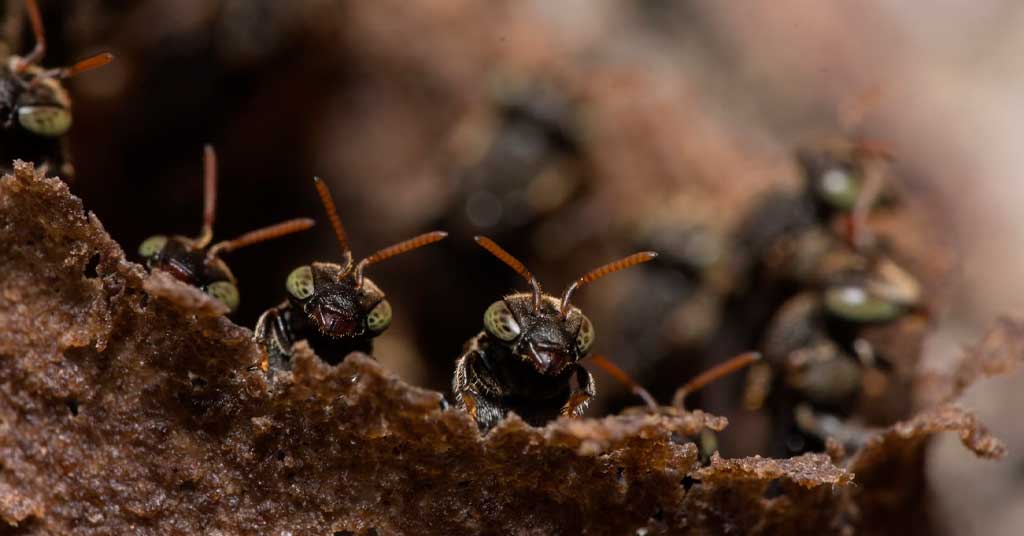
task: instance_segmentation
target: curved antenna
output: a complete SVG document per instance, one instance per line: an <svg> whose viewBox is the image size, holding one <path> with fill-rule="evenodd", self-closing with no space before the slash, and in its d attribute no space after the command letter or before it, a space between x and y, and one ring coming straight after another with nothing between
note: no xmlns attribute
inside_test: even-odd
<svg viewBox="0 0 1024 536"><path fill-rule="evenodd" d="M203 221L200 233L196 240L196 247L202 248L209 244L212 239L215 214L216 197L217 189L217 160L215 151L211 144L204 145L203 172L203 188L204 204Z"/></svg>
<svg viewBox="0 0 1024 536"><path fill-rule="evenodd" d="M346 265L351 264L352 256L348 241L346 232L338 215L330 192L325 182L318 177L314 177L314 184L328 217L343 255L346 259Z"/></svg>
<svg viewBox="0 0 1024 536"><path fill-rule="evenodd" d="M507 265L529 282L533 290L533 303L535 312L539 310L541 301L541 288L538 281L521 262L506 251L493 241L485 236L475 236L474 239L478 244Z"/></svg>
<svg viewBox="0 0 1024 536"><path fill-rule="evenodd" d="M628 387L637 396L642 399L650 412L655 413L658 411L658 404L651 394L627 373L608 359L600 355L591 355L591 362L606 372L618 381Z"/></svg>
<svg viewBox="0 0 1024 536"><path fill-rule="evenodd" d="M28 67L42 60L45 55L47 48L45 33L39 8L36 0L26 0L25 4L35 40L35 44L33 49L30 53L23 57L15 67L15 72L19 74L24 72Z"/></svg>
<svg viewBox="0 0 1024 536"><path fill-rule="evenodd" d="M270 240L311 228L315 225L315 221L309 218L297 218L245 233L233 239L220 242L212 246L207 253L207 258L213 258L220 254L230 252L254 244Z"/></svg>
<svg viewBox="0 0 1024 536"><path fill-rule="evenodd" d="M387 259L439 241L445 238L448 233L441 231L433 231L416 236L412 238L387 247L377 251L359 262L356 267L356 274L357 286L361 286L363 279L363 270L368 266L378 263Z"/></svg>
<svg viewBox="0 0 1024 536"><path fill-rule="evenodd" d="M562 298L560 311L563 316L567 313L570 301L573 294L577 289L602 277L635 265L647 262L657 257L657 253L652 251L647 251L633 254L626 257L601 266L589 272L578 279L569 286L564 293Z"/></svg>
<svg viewBox="0 0 1024 536"><path fill-rule="evenodd" d="M711 368L705 371L689 381L676 391L673 397L672 405L680 409L684 409L684 399L690 394L725 376L760 360L762 356L759 352L747 352Z"/></svg>

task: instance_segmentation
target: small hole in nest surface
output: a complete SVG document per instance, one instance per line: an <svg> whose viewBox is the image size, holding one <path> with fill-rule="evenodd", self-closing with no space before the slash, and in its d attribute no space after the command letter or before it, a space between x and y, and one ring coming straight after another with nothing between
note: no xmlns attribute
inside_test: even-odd
<svg viewBox="0 0 1024 536"><path fill-rule="evenodd" d="M696 484L700 484L700 481L695 479L688 475L682 479L681 484L687 492Z"/></svg>
<svg viewBox="0 0 1024 536"><path fill-rule="evenodd" d="M86 265L83 273L86 278L97 278L98 274L97 270L98 266L101 261L101 257L99 253L94 253Z"/></svg>
<svg viewBox="0 0 1024 536"><path fill-rule="evenodd" d="M773 499L780 496L784 494L784 490L780 479L777 478L770 481L766 487L763 493L763 498L768 499Z"/></svg>
<svg viewBox="0 0 1024 536"><path fill-rule="evenodd" d="M79 412L79 404L77 400L72 398L67 400L66 404L72 416L78 416Z"/></svg>
<svg viewBox="0 0 1024 536"><path fill-rule="evenodd" d="M354 536L355 534L354 532L346 530L342 531L336 531L332 534L335 536Z"/></svg>
<svg viewBox="0 0 1024 536"><path fill-rule="evenodd" d="M282 461L286 458L286 454L283 450L279 450L276 454L276 457L278 461Z"/></svg>

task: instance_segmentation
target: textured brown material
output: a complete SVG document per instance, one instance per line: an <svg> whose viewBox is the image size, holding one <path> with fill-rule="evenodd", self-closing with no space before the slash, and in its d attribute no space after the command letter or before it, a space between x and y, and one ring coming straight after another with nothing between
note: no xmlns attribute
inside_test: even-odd
<svg viewBox="0 0 1024 536"><path fill-rule="evenodd" d="M415 534L628 534L645 527L649 533L744 534L840 533L858 526L886 527L881 515L895 515L920 494L917 480L892 477L919 473L925 439L937 431L954 430L981 456L998 456L1002 449L964 410L947 405L882 432L842 468L822 453L785 460L718 458L702 468L696 446L685 439L705 427L721 429L726 421L700 412L631 413L599 419L563 419L537 429L512 416L481 439L472 420L458 409L442 409L442 394L408 386L366 356L352 355L337 367L326 366L300 342L290 370L269 377L258 367L262 357L250 340L251 332L222 317L223 306L202 293L125 260L123 253L60 180L39 178L22 163L0 181L0 426L0 533L321 534L339 531Z"/></svg>

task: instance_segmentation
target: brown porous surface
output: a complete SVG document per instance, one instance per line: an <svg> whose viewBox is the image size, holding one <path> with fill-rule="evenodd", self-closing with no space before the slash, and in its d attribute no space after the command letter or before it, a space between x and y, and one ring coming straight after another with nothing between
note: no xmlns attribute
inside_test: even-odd
<svg viewBox="0 0 1024 536"><path fill-rule="evenodd" d="M921 500L920 472L927 437L939 431L954 431L976 454L997 458L1003 449L965 409L942 404L879 433L858 453L806 454L789 460L713 458L701 466L697 446L685 439L705 427L720 429L726 421L701 412L629 413L597 419L562 419L537 429L512 416L483 437L462 410L442 408L443 394L407 385L368 356L352 355L336 368L322 363L303 342L296 347L293 370L269 375L259 367L263 357L250 339L252 332L223 317L224 308L199 291L131 262L59 179L39 177L29 165L20 162L0 183L0 534L798 534L894 532L905 509Z"/></svg>

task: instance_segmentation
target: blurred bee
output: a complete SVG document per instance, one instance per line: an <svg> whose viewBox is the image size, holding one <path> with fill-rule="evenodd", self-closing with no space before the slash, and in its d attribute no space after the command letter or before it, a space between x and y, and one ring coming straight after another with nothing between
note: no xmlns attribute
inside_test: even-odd
<svg viewBox="0 0 1024 536"><path fill-rule="evenodd" d="M22 56L6 53L0 68L0 163L0 168L9 172L11 163L15 158L33 162L43 173L54 172L68 180L73 179L74 169L68 157L67 149L62 137L72 125L71 99L62 82L70 78L105 65L114 59L110 53L102 53L78 62L69 67L45 69L38 64L46 54L46 40L41 17L36 0L26 0L25 4L35 39L35 46L29 54Z"/></svg>
<svg viewBox="0 0 1024 536"><path fill-rule="evenodd" d="M830 254L825 264L831 263L819 286L799 293L785 303L769 324L763 346L769 371L761 370L761 382L772 382L777 393L776 412L790 431L786 441L790 451L821 450L828 435L844 439L851 450L858 447L859 435L844 430L841 424L849 420L851 428L857 426L853 418L863 404L878 403L879 393L899 382L887 377L892 370L891 360L877 350L863 334L868 327L894 323L905 317L921 313L922 303L921 289L915 278L888 258L866 256L848 251ZM765 394L763 383L761 387L748 390L747 404L756 408ZM821 428L821 422L833 422L829 429ZM869 375L877 383L869 384Z"/></svg>
<svg viewBox="0 0 1024 536"><path fill-rule="evenodd" d="M169 273L182 282L195 286L224 304L232 313L237 309L240 299L236 278L219 255L251 245L310 228L315 222L307 218L294 219L246 233L233 239L212 244L217 187L216 156L212 147L208 145L204 148L204 215L202 228L198 237L155 235L142 242L137 251L150 269L158 268Z"/></svg>
<svg viewBox="0 0 1024 536"><path fill-rule="evenodd" d="M684 198L671 202L662 214L648 218L633 235L630 248L659 251L659 262L638 267L636 291L626 292L616 307L617 333L613 346L617 361L638 371L664 370L670 368L682 374L698 372L707 353L707 347L720 322L731 285L731 245L728 238L714 222L714 215ZM656 392L666 392L676 386L668 376L652 374L642 380Z"/></svg>
<svg viewBox="0 0 1024 536"><path fill-rule="evenodd" d="M923 311L920 285L912 275L897 264L868 230L867 218L871 210L887 199L886 180L888 153L868 144L829 144L797 154L805 182L805 190L795 201L790 197L791 218L786 219L780 203L766 213L780 217L775 226L760 226L776 233L763 235L756 279L759 285L774 288L776 295L764 301L778 304L761 330L765 362L750 371L744 404L750 409L760 408L771 393L773 411L785 437L787 454L824 448L825 433L845 438L852 449L860 436L850 431L858 425L855 417L864 413L865 386L872 382L874 393L898 383L892 376L891 356L880 355L863 334L872 327L890 325Z"/></svg>
<svg viewBox="0 0 1024 536"><path fill-rule="evenodd" d="M477 236L477 243L514 270L531 284L532 292L510 294L491 304L484 313L484 330L467 342L464 353L457 361L452 387L456 402L472 416L482 431L489 430L513 410L528 423L539 426L561 415L578 416L596 392L593 376L578 362L589 354L595 339L595 331L590 319L569 302L577 289L606 275L653 259L657 255L652 252L638 253L599 267L581 277L568 287L560 299L543 293L539 283L523 264L489 239Z"/></svg>
<svg viewBox="0 0 1024 536"><path fill-rule="evenodd" d="M564 94L547 85L506 80L497 88L492 114L481 121L466 120L457 130L454 138L459 178L458 191L446 223L454 227L476 232L485 231L495 236L516 238L520 231L564 207L581 192L583 181L581 170L582 149L575 123L576 108Z"/></svg>
<svg viewBox="0 0 1024 536"><path fill-rule="evenodd" d="M364 272L367 267L395 256L441 240L448 234L438 231L426 233L380 250L358 262L354 262L345 232L327 187L319 178L314 178L315 185L331 223L342 252L343 264L316 262L295 268L286 279L287 301L263 313L259 319L254 334L254 340L266 351L269 366L275 369L289 369L293 343L299 340L306 339L319 357L331 364L338 364L351 352L372 353L372 340L391 325L392 309L383 292Z"/></svg>
<svg viewBox="0 0 1024 536"><path fill-rule="evenodd" d="M739 246L747 255L747 261L741 265L752 274L745 279L771 280L797 285L814 278L818 259L834 247L850 244L859 249L869 248L873 239L867 231L866 218L873 209L894 202L895 196L887 177L890 155L883 149L869 142L856 143L836 140L819 144L812 148L798 151L796 158L802 173L804 187L796 194L779 192L770 194L757 206L740 231Z"/></svg>

